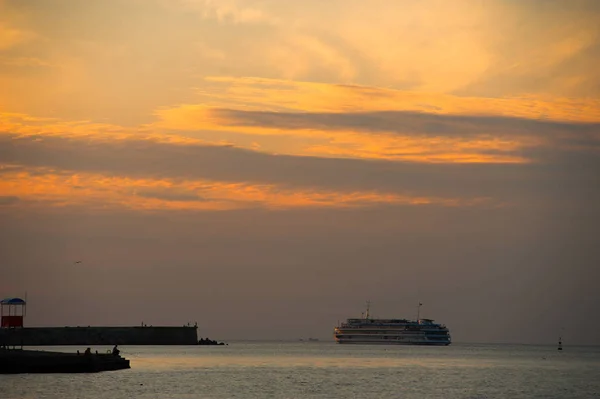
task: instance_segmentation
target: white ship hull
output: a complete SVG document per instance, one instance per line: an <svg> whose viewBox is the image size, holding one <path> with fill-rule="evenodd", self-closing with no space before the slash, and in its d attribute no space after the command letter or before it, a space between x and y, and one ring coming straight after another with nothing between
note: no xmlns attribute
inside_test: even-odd
<svg viewBox="0 0 600 399"><path fill-rule="evenodd" d="M412 345L435 346L446 346L450 345L450 342L427 342L423 341L419 342L399 341L385 340L378 341L372 340L346 340L340 339L335 341L339 344L349 344L372 345Z"/></svg>
<svg viewBox="0 0 600 399"><path fill-rule="evenodd" d="M397 345L415 345L446 346L451 344L451 337L448 329L445 325L437 323L430 319L420 319L418 316L416 320L398 319L369 318L369 309L367 306L367 311L363 318L351 318L334 328L334 338L336 342L340 344Z"/></svg>
<svg viewBox="0 0 600 399"><path fill-rule="evenodd" d="M422 332L415 333L395 332L388 331L384 333L377 331L365 332L367 331L345 331L336 328L334 335L335 342L342 344L371 344L394 345L430 345L443 346L451 344L449 334L443 336L431 337Z"/></svg>

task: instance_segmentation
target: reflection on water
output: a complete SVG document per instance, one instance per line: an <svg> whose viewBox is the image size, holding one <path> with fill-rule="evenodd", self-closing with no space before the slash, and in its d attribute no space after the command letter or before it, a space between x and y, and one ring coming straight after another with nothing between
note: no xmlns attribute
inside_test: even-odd
<svg viewBox="0 0 600 399"><path fill-rule="evenodd" d="M159 347L122 347L122 354L131 360L132 370L85 375L34 375L0 376L0 398L147 398L326 398L339 396L365 398L399 397L404 398L493 398L499 397L590 398L600 392L597 374L600 367L600 348L571 348L559 353L555 347L499 345L454 345L446 347L362 346L338 345L326 342L271 343L234 342L227 346ZM54 347L46 350L76 351L84 348ZM93 347L92 351L104 352L110 347Z"/></svg>

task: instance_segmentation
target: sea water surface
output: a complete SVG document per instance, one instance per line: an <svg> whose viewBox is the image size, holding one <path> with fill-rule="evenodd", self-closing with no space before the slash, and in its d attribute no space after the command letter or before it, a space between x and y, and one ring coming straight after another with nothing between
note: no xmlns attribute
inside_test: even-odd
<svg viewBox="0 0 600 399"><path fill-rule="evenodd" d="M554 346L457 344L446 347L341 345L331 342L232 342L226 346L123 346L120 353L131 361L132 369L92 374L0 375L0 399L65 398L108 398L112 399L149 398L353 398L471 398L600 398L600 347L567 347L561 352ZM38 349L76 352L77 347L44 347ZM109 347L92 347L93 351L106 351Z"/></svg>

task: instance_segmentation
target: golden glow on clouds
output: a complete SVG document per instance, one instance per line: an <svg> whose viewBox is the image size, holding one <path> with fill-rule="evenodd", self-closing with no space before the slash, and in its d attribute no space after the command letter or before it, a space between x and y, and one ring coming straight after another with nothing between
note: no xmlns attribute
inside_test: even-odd
<svg viewBox="0 0 600 399"><path fill-rule="evenodd" d="M379 159L412 162L475 163L523 163L529 160L513 154L523 147L535 145L535 139L503 139L488 135L475 138L449 137L425 137L411 136L409 131L404 135L389 133L366 134L349 130L324 130L310 129L290 130L266 127L231 126L231 122L212 112L210 108L199 106L183 106L175 109L158 111L161 121L152 126L144 126L137 128L128 128L106 124L97 124L86 121L69 122L46 118L36 118L19 114L0 114L0 131L26 135L40 136L85 137L98 141L114 140L141 139L182 144L225 145L236 145L235 142L224 140L207 140L175 134L160 134L161 129L188 130L234 131L239 134L246 134L256 136L287 136L294 135L307 138L311 141L303 146L281 148L277 144L271 146L268 137L263 138L260 143L254 141L245 147L250 149L290 155L334 157L369 159ZM497 151L492 155L486 152L491 150Z"/></svg>
<svg viewBox="0 0 600 399"><path fill-rule="evenodd" d="M178 209L201 210L225 210L251 208L283 209L336 207L341 208L370 206L379 204L414 205L469 206L489 203L489 199L483 198L468 199L424 197L372 192L340 192L321 190L300 190L263 184L233 183L203 180L135 179L94 174L80 173L74 174L41 168L11 171L9 166L0 181L0 191L3 197L16 197L20 200L15 204L29 203L56 206L85 205L97 208L125 207L142 210Z"/></svg>
<svg viewBox="0 0 600 399"><path fill-rule="evenodd" d="M166 143L189 144L200 144L207 145L212 144L205 141L188 137L177 135L160 134L147 127L142 126L133 128L87 121L63 121L56 118L42 118L16 113L0 113L0 136L4 134L23 136L36 136L40 139L54 136L80 138L85 137L97 141L109 141L133 139L143 139ZM220 145L224 143L213 143Z"/></svg>
<svg viewBox="0 0 600 399"><path fill-rule="evenodd" d="M416 111L439 114L493 115L580 122L600 122L600 98L568 98L533 95L527 95L496 98L459 96L433 92L396 90L387 88L319 83L261 78L206 77L207 85L198 92L202 105L212 107L260 110L311 112L357 112L393 110ZM157 110L159 116L165 115L166 109Z"/></svg>
<svg viewBox="0 0 600 399"><path fill-rule="evenodd" d="M425 163L527 163L529 159L510 154L510 152L519 150L522 145L517 142L493 138L474 140L443 138L416 139L409 136L400 137L387 135L359 135L349 132L341 134L339 138L332 138L329 145L317 145L307 148L306 154L337 157L373 159L383 159L393 161L418 162ZM495 150L506 153L487 154L483 151Z"/></svg>
<svg viewBox="0 0 600 399"><path fill-rule="evenodd" d="M18 45L34 39L35 38L35 34L29 31L21 30L11 26L7 21L3 21L3 19L0 15L0 51L9 49L17 46ZM2 2L0 2L0 12L3 12Z"/></svg>
<svg viewBox="0 0 600 399"><path fill-rule="evenodd" d="M347 157L398 160L414 162L479 162L510 163L529 162L524 158L513 153L519 149L543 144L543 139L534 137L521 137L508 140L482 132L478 137L421 137L408 130L402 135L389 132L375 134L346 130L321 130L308 128L296 130L259 126L245 126L237 124L217 112L215 107L233 106L241 110L261 110L303 112L414 111L445 115L493 115L512 116L535 119L543 116L545 120L600 122L600 101L559 99L544 101L540 100L534 101L525 98L499 99L474 98L401 91L386 89L251 78L234 79L213 77L206 80L225 86L200 93L205 105L186 104L171 108L164 108L156 111L159 121L153 125L160 128L186 131L219 130L259 136L282 136L297 135L323 140L321 144L297 148L293 151L269 147L273 152L302 155L338 156ZM268 147L269 137L261 139L261 148ZM493 155L485 152L490 150L499 151Z"/></svg>
<svg viewBox="0 0 600 399"><path fill-rule="evenodd" d="M448 92L462 87L485 73L493 61L493 56L490 52L485 39L483 25L490 17L491 9L460 1L437 1L433 2L382 2L385 12L379 7L352 7L347 13L343 13L338 22L334 21L336 28L368 59L380 66L382 75L399 85L417 86L420 90L440 92Z"/></svg>
<svg viewBox="0 0 600 399"><path fill-rule="evenodd" d="M482 131L475 134L421 134L408 128L366 130L358 127L306 125L293 128L237 120L231 112L247 111L291 113L362 113L378 111L408 111L434 115L489 116L575 123L600 123L600 57L598 50L600 8L593 2L580 1L574 7L556 2L540 3L493 1L475 5L470 1L398 1L374 0L369 5L357 0L338 1L260 2L248 0L116 0L109 2L64 1L59 8L50 2L0 2L0 135L57 136L100 141L139 139L181 144L230 145L266 153L324 157L337 157L423 163L473 163L522 164L535 162L528 151L570 145L548 138L545 131L506 136L497 131ZM103 191L96 177L87 176L86 190L64 181L58 170L40 177L20 175L33 186L2 175L0 182L18 196L45 195L66 202L70 195L83 201L82 191L101 202L112 198L120 204L135 203L144 207L214 209L239 206L232 196L241 195L245 204L258 203L262 206L345 206L349 204L384 202L412 203L412 199L392 198L372 193L348 194L286 190L280 188L226 185L203 201L171 201L134 195L125 190L147 183L116 180L117 191Z"/></svg>

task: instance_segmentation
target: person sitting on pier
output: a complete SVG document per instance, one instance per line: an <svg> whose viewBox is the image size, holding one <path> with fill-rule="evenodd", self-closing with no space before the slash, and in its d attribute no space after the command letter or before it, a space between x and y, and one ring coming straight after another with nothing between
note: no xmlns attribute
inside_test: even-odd
<svg viewBox="0 0 600 399"><path fill-rule="evenodd" d="M119 348L118 350L118 345L116 345L113 347L112 354L115 356L119 356L120 352Z"/></svg>
<svg viewBox="0 0 600 399"><path fill-rule="evenodd" d="M84 355L90 356L91 354L91 348L89 347L85 350Z"/></svg>

